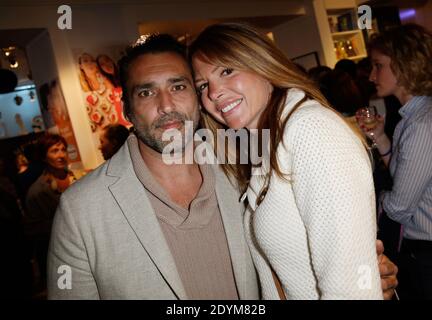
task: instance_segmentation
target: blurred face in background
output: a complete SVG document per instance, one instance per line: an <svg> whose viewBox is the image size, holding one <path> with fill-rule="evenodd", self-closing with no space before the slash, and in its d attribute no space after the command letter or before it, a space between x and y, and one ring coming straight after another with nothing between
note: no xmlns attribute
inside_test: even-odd
<svg viewBox="0 0 432 320"><path fill-rule="evenodd" d="M27 159L23 154L19 153L16 158L16 164L18 171L18 173L22 173L23 172L27 169L29 164Z"/></svg>
<svg viewBox="0 0 432 320"><path fill-rule="evenodd" d="M67 151L66 146L61 142L59 142L55 144L48 148L46 155L45 162L51 167L55 169L64 169L66 168L68 164L67 155Z"/></svg>
<svg viewBox="0 0 432 320"><path fill-rule="evenodd" d="M369 79L371 81L374 83L379 97L385 97L391 95L397 95L402 89L398 84L396 76L391 68L391 58L388 56L383 54L376 50L372 50L371 53L372 70Z"/></svg>

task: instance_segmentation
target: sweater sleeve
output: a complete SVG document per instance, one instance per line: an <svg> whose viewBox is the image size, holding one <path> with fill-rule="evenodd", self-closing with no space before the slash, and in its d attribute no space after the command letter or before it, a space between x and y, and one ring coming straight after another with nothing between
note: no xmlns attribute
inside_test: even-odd
<svg viewBox="0 0 432 320"><path fill-rule="evenodd" d="M306 230L313 271L316 278L321 299L382 299L382 295L375 244L376 236L375 200L371 168L367 154L361 143L339 116L330 110L312 105L302 108L285 132L290 132L287 145L291 147L292 161L292 186L298 209Z"/></svg>

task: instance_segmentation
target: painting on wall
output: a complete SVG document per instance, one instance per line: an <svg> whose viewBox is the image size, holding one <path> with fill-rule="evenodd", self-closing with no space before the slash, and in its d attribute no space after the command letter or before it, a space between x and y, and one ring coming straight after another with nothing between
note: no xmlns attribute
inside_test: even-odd
<svg viewBox="0 0 432 320"><path fill-rule="evenodd" d="M314 67L320 66L320 63L318 53L315 51L297 57L291 58L291 61L302 66L303 67L307 70L308 70Z"/></svg>
<svg viewBox="0 0 432 320"><path fill-rule="evenodd" d="M85 105L94 139L95 145L99 146L99 134L104 127L110 124L120 124L130 128L131 124L125 118L123 113L122 92L118 76L118 67L110 55L98 53L93 54L79 50L75 50L77 69Z"/></svg>
<svg viewBox="0 0 432 320"><path fill-rule="evenodd" d="M58 79L54 79L49 83L45 83L39 88L41 104L42 104L42 113L47 129L51 133L58 134L64 137L68 145L67 147L67 151L70 164L81 163L81 158L78 149L76 140L62 91Z"/></svg>

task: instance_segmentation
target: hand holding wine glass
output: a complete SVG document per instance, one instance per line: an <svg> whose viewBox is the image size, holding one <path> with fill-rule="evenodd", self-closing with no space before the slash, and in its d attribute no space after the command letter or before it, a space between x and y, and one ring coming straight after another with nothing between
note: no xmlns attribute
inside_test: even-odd
<svg viewBox="0 0 432 320"><path fill-rule="evenodd" d="M356 119L361 129L365 134L368 137L372 140L372 147L375 148L377 139L384 134L384 117L378 114L377 110L375 106L368 106L358 110L356 113Z"/></svg>

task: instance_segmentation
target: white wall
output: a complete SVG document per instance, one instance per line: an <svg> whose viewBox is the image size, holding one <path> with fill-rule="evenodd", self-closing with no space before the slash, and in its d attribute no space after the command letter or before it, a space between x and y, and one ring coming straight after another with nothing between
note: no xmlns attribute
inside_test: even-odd
<svg viewBox="0 0 432 320"><path fill-rule="evenodd" d="M321 64L325 64L326 62L321 41L319 30L316 19L312 1L310 1L305 4L306 15L296 18L281 25L273 29L274 40L276 41L281 49L291 58L297 57L310 52L317 51Z"/></svg>
<svg viewBox="0 0 432 320"><path fill-rule="evenodd" d="M35 83L38 87L45 83L49 83L50 82L58 77L58 72L54 54L51 42L49 35L47 31L43 31L26 46L26 51L30 67L32 74L32 78Z"/></svg>

